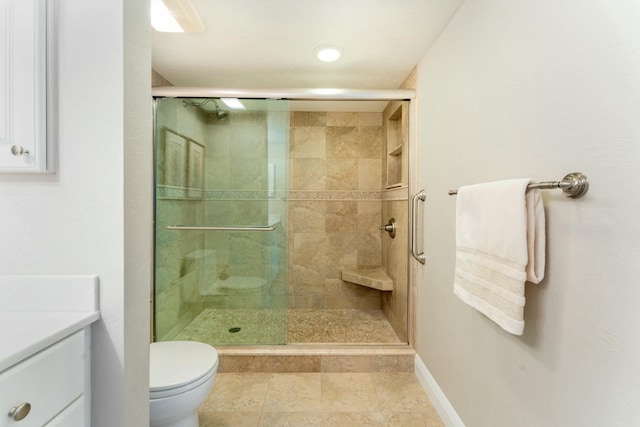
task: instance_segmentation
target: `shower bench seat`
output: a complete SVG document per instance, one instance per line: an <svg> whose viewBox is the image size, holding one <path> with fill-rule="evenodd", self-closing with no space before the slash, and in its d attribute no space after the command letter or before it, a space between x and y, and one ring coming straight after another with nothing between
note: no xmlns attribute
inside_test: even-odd
<svg viewBox="0 0 640 427"><path fill-rule="evenodd" d="M350 269L342 270L341 275L342 280L348 282L375 289L382 291L393 291L394 286L393 281L386 273L384 269L380 267L376 268Z"/></svg>

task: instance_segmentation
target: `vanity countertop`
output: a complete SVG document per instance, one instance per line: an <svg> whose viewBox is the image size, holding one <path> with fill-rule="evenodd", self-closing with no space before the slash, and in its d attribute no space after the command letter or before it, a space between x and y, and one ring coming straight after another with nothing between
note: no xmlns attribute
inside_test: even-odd
<svg viewBox="0 0 640 427"><path fill-rule="evenodd" d="M86 327L100 318L98 302L98 276L0 276L0 373L6 369L67 336Z"/></svg>
<svg viewBox="0 0 640 427"><path fill-rule="evenodd" d="M25 359L43 349L65 337L85 327L100 318L98 311L92 312L60 312L56 313L44 312L22 312L0 313L0 373L20 361Z"/></svg>

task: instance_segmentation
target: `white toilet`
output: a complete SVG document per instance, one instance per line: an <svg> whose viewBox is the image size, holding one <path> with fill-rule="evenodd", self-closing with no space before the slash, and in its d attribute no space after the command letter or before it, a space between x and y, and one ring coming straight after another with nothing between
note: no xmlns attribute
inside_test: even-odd
<svg viewBox="0 0 640 427"><path fill-rule="evenodd" d="M151 342L150 349L150 427L199 427L197 410L207 397L212 389L218 366L218 355L215 349L210 345L198 342L186 341Z"/></svg>

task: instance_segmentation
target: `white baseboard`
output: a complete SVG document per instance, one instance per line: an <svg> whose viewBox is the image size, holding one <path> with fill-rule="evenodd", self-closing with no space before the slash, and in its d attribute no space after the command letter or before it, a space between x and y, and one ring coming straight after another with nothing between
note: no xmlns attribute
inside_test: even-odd
<svg viewBox="0 0 640 427"><path fill-rule="evenodd" d="M440 387L438 385L426 366L416 353L415 360L415 373L418 380L431 400L445 426L450 427L465 427L462 421Z"/></svg>

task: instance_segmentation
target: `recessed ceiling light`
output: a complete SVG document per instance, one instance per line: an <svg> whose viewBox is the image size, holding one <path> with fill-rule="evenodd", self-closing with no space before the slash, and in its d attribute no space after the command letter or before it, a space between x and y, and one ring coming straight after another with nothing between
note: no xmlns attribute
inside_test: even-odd
<svg viewBox="0 0 640 427"><path fill-rule="evenodd" d="M200 18L195 9L189 0L151 0L151 25L156 31L163 32L204 32L204 27Z"/></svg>
<svg viewBox="0 0 640 427"><path fill-rule="evenodd" d="M343 53L343 49L338 46L326 45L320 45L315 48L314 51L316 58L324 62L332 62L336 61L342 57Z"/></svg>

